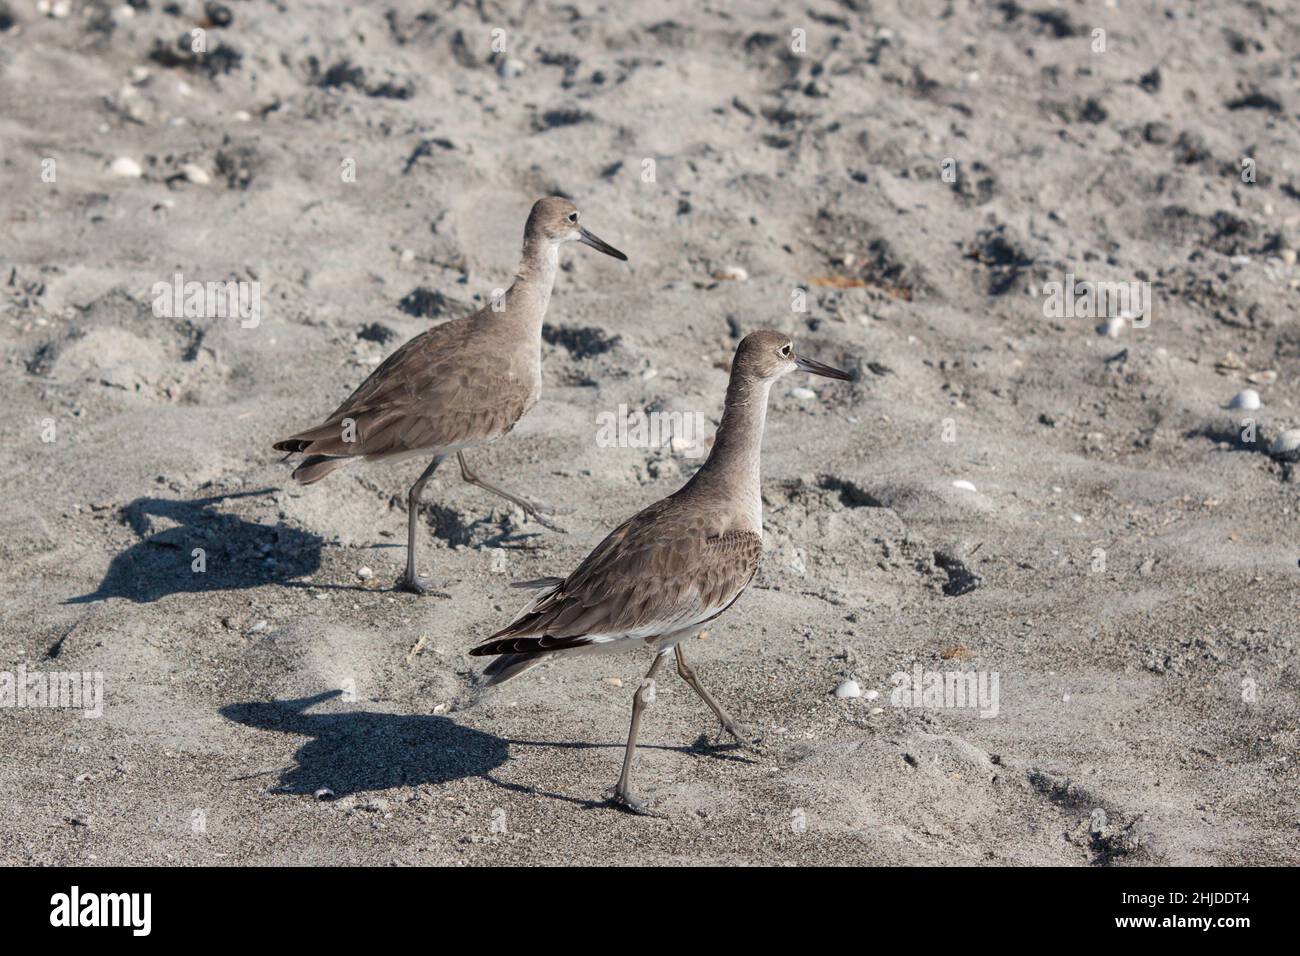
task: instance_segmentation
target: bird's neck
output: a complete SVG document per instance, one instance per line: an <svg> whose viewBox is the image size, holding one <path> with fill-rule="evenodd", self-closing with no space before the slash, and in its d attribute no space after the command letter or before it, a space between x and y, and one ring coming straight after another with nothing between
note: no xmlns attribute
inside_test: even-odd
<svg viewBox="0 0 1300 956"><path fill-rule="evenodd" d="M761 481L761 447L771 382L752 378L742 373L733 373L727 392L724 412L709 457L691 482L698 492L711 495L737 506L742 529L762 533Z"/></svg>
<svg viewBox="0 0 1300 956"><path fill-rule="evenodd" d="M505 311L514 319L524 324L539 336L553 287L558 266L558 244L526 236L520 263L514 281L506 295Z"/></svg>

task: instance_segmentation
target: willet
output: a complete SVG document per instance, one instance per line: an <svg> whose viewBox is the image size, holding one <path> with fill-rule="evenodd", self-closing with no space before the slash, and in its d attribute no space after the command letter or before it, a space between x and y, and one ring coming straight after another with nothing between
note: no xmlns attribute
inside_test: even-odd
<svg viewBox="0 0 1300 956"><path fill-rule="evenodd" d="M797 369L845 381L852 376L795 354L789 336L771 330L752 333L740 343L733 361L724 412L710 455L695 475L676 493L642 510L609 534L568 578L547 578L519 584L540 591L512 623L469 652L473 655L499 655L484 672L489 686L515 677L549 657L649 647L656 656L633 698L632 717L621 774L613 794L614 803L638 813L645 809L630 790L630 776L642 712L654 698L654 676L668 653L675 653L678 675L698 694L738 743L747 743L735 721L708 693L686 661L680 642L731 606L751 582L760 560L762 533L760 454L769 390L776 379Z"/></svg>
<svg viewBox="0 0 1300 956"><path fill-rule="evenodd" d="M398 586L422 594L429 588L416 569L418 501L426 482L445 458L455 453L463 480L514 503L545 527L558 530L535 504L486 482L469 469L464 450L506 435L538 401L541 383L541 330L555 278L560 244L576 240L623 261L628 258L578 224L579 212L567 198L549 197L536 202L526 223L521 261L514 281L503 296L471 316L443 323L417 336L392 353L323 423L273 445L276 450L307 455L292 474L303 485L318 481L353 459L390 460L432 453L433 459L408 491L408 563Z"/></svg>

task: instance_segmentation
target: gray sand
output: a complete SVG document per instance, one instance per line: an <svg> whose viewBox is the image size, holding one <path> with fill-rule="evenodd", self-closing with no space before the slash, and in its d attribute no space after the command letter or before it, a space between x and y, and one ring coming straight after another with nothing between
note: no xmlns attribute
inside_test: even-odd
<svg viewBox="0 0 1300 956"><path fill-rule="evenodd" d="M0 711L0 863L467 863L1274 864L1299 862L1297 467L1266 453L1277 434L1299 425L1300 12L1292 5L877 2L591 4L230 4L234 22L208 30L204 55L179 51L175 39L204 20L201 3L134 14L76 1L63 19L6 0L0 36L0 307L5 497L0 513L0 670L102 672L103 717L35 706ZM688 650L705 684L765 741L756 757L711 745L717 727L688 687L666 672L643 728L637 780L665 818L639 819L598 805L617 775L633 691L649 660L630 656L553 662L491 693L477 691L469 648L506 622L526 598L509 581L568 572L619 519L677 488L699 461L671 448L603 447L597 417L628 408L699 413L713 431L737 335L766 326L789 332L806 355L857 372L852 384L792 375L774 389L765 444L765 559L752 588ZM543 401L505 441L470 455L482 475L567 512L556 535L442 470L426 491L423 564L443 593L421 598L389 591L403 563L405 491L423 464L353 465L310 489L294 487L269 445L324 415L403 339L481 304L510 280L530 202L552 192L573 197L592 230L630 255L627 265L570 245L549 310ZM1099 318L1045 316L1045 287L1067 278L1151 284L1150 324L1098 336ZM998 675L998 713L893 706L891 674L923 670ZM155 315L153 287L185 280L259 282L261 320ZM1261 393L1258 412L1225 407L1245 387ZM878 698L836 699L847 677ZM140 164L139 178L109 172L121 156Z"/></svg>

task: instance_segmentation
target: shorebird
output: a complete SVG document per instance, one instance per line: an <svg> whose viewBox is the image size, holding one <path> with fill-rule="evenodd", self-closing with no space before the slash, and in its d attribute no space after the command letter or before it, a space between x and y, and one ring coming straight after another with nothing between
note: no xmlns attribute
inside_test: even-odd
<svg viewBox="0 0 1300 956"><path fill-rule="evenodd" d="M840 380L851 380L850 374L796 355L790 337L775 331L757 331L744 338L733 360L723 416L710 455L693 477L678 491L644 509L609 534L567 578L542 578L517 585L536 589L536 596L513 622L470 651L473 656L497 655L483 673L487 687L511 679L551 657L648 647L656 656L633 698L631 723L621 773L611 800L632 812L645 812L645 804L631 793L631 771L642 712L654 698L654 676L667 655L675 654L678 675L694 690L739 744L748 744L736 722L704 688L686 660L680 643L729 608L746 589L758 568L762 538L760 452L770 388L778 378L797 369Z"/></svg>
<svg viewBox="0 0 1300 956"><path fill-rule="evenodd" d="M430 585L416 571L418 503L423 488L438 466L449 456L455 454L463 480L514 503L545 527L560 531L537 505L492 485L470 470L463 451L506 435L538 401L541 384L541 330L555 278L560 245L575 240L623 261L628 257L579 225L579 210L567 199L552 196L535 202L525 227L522 257L514 282L501 297L469 317L445 322L413 338L392 354L322 423L274 444L276 450L307 455L292 474L302 485L317 482L353 459L392 460L432 453L432 460L408 491L408 562L397 586L423 595Z"/></svg>

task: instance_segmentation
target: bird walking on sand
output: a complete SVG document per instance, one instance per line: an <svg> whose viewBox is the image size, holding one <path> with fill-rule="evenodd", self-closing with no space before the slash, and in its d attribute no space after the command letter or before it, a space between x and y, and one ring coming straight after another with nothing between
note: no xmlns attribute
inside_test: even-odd
<svg viewBox="0 0 1300 956"><path fill-rule="evenodd" d="M735 721L704 688L686 660L680 642L731 606L751 582L760 559L762 535L760 452L769 392L776 379L797 369L840 380L852 379L849 374L795 354L790 337L775 331L757 331L739 344L732 366L724 413L709 457L690 481L674 494L647 507L611 532L567 578L547 578L518 585L539 589L535 598L512 623L469 652L473 655L498 655L483 673L489 686L521 674L549 657L649 647L656 655L633 699L631 723L621 772L612 802L634 812L646 812L643 803L631 792L630 776L641 716L654 697L654 676L667 655L675 654L677 671L741 745L747 743Z"/></svg>
<svg viewBox="0 0 1300 956"><path fill-rule="evenodd" d="M541 330L556 275L559 245L575 240L623 261L628 257L579 225L579 212L570 200L553 196L535 202L525 228L522 257L514 282L501 298L468 317L443 323L413 338L392 354L322 423L274 444L274 449L306 456L292 474L301 484L313 484L357 457L376 462L432 454L432 461L409 489L407 563L397 586L423 595L429 588L416 569L418 504L423 488L441 462L454 453L465 481L512 502L544 526L559 531L537 505L486 482L469 469L464 450L505 436L538 401L541 384Z"/></svg>

